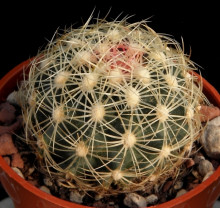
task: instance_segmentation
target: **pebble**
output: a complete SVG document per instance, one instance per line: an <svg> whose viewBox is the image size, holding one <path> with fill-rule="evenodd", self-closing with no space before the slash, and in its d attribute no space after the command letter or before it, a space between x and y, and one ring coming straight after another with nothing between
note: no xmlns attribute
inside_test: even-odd
<svg viewBox="0 0 220 208"><path fill-rule="evenodd" d="M176 198L188 192L184 189L182 189L178 191L176 195Z"/></svg>
<svg viewBox="0 0 220 208"><path fill-rule="evenodd" d="M200 179L201 178L200 173L196 170L192 170L192 174L196 179Z"/></svg>
<svg viewBox="0 0 220 208"><path fill-rule="evenodd" d="M44 184L49 187L53 185L53 183L50 178L47 177L43 179Z"/></svg>
<svg viewBox="0 0 220 208"><path fill-rule="evenodd" d="M70 194L70 201L75 202L80 204L83 203L83 199L85 195L84 193L83 195L78 192L79 191L73 190L75 191L71 191Z"/></svg>
<svg viewBox="0 0 220 208"><path fill-rule="evenodd" d="M208 122L208 125L220 126L220 116L217 117L213 119Z"/></svg>
<svg viewBox="0 0 220 208"><path fill-rule="evenodd" d="M183 185L183 182L181 181L177 181L174 185L174 189L177 190L181 189Z"/></svg>
<svg viewBox="0 0 220 208"><path fill-rule="evenodd" d="M200 184L198 183L189 183L187 187L188 192L189 191L195 188Z"/></svg>
<svg viewBox="0 0 220 208"><path fill-rule="evenodd" d="M116 204L112 201L111 201L107 204L106 208L113 208L118 207L114 205Z"/></svg>
<svg viewBox="0 0 220 208"><path fill-rule="evenodd" d="M129 206L127 207L134 208L145 207L147 206L147 202L145 198L135 193L129 193L129 195L128 193L124 199L124 205Z"/></svg>
<svg viewBox="0 0 220 208"><path fill-rule="evenodd" d="M193 166L194 164L195 166L195 163L193 159L191 158L189 158L185 163L186 168L189 168Z"/></svg>
<svg viewBox="0 0 220 208"><path fill-rule="evenodd" d="M202 155L196 155L194 158L194 160L195 164L199 164L201 162L199 161L205 160L205 157Z"/></svg>
<svg viewBox="0 0 220 208"><path fill-rule="evenodd" d="M155 204L158 200L158 196L154 194L152 194L150 195L145 198L147 203L147 204L151 204L151 205Z"/></svg>
<svg viewBox="0 0 220 208"><path fill-rule="evenodd" d="M4 126L0 125L0 135L8 133L10 133L10 134L16 130L20 128L21 128L22 124L22 116L18 116L16 119L16 121L12 124L8 126Z"/></svg>
<svg viewBox="0 0 220 208"><path fill-rule="evenodd" d="M205 176L208 172L213 171L214 171L214 168L211 162L207 160L202 160L199 164L198 169L199 173L203 176Z"/></svg>
<svg viewBox="0 0 220 208"><path fill-rule="evenodd" d="M32 185L38 187L38 183L39 184L37 180L26 180Z"/></svg>
<svg viewBox="0 0 220 208"><path fill-rule="evenodd" d="M46 193L51 194L51 193L48 187L44 186L40 186L42 187L38 188Z"/></svg>
<svg viewBox="0 0 220 208"><path fill-rule="evenodd" d="M107 204L110 206L114 206L115 203L112 201L111 201Z"/></svg>
<svg viewBox="0 0 220 208"><path fill-rule="evenodd" d="M6 124L4 125L8 125L10 124L14 121L15 117L15 111L16 111L15 107L10 104L7 102L3 103L1 103L0 106L0 122Z"/></svg>
<svg viewBox="0 0 220 208"><path fill-rule="evenodd" d="M16 167L22 169L24 168L24 162L21 157L19 153L16 153L12 155L12 159L11 164L12 167Z"/></svg>
<svg viewBox="0 0 220 208"><path fill-rule="evenodd" d="M173 181L168 181L164 184L163 188L163 192L167 192L169 190L173 183Z"/></svg>
<svg viewBox="0 0 220 208"><path fill-rule="evenodd" d="M30 167L28 170L28 175L30 175L35 171L35 167ZM46 185L46 184L45 183L45 185Z"/></svg>
<svg viewBox="0 0 220 208"><path fill-rule="evenodd" d="M11 103L9 104L14 104L18 105L18 101L16 100L18 100L17 95L18 97L18 91L15 91L11 92L8 96L6 100L7 100L7 102Z"/></svg>
<svg viewBox="0 0 220 208"><path fill-rule="evenodd" d="M12 137L10 134L4 133L6 134L2 134L0 137L0 155L10 155L18 152L18 151L13 142Z"/></svg>
<svg viewBox="0 0 220 208"><path fill-rule="evenodd" d="M209 178L214 172L215 171L210 171L208 172L207 172L202 181L202 182Z"/></svg>
<svg viewBox="0 0 220 208"><path fill-rule="evenodd" d="M11 167L14 171L15 172L21 177L24 179L24 175L23 174L19 169L15 167Z"/></svg>
<svg viewBox="0 0 220 208"><path fill-rule="evenodd" d="M220 109L218 107L212 106L204 106L202 105L200 109L201 116L201 120L202 122L206 122L213 119L214 118L218 116L220 116Z"/></svg>
<svg viewBox="0 0 220 208"><path fill-rule="evenodd" d="M208 122L207 126L205 130L200 139L200 142L204 149L207 155L211 158L216 159L220 159L220 116L219 116L214 119Z"/></svg>

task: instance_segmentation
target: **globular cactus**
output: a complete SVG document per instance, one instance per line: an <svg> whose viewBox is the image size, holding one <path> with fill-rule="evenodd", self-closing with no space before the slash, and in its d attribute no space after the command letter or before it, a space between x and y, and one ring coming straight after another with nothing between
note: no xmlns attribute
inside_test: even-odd
<svg viewBox="0 0 220 208"><path fill-rule="evenodd" d="M26 132L29 142L34 142L39 156L44 160L45 168L51 175L66 178L65 186L106 193L119 193L139 190L151 183L158 183L178 172L178 168L187 157L202 128L200 120L199 108L206 100L201 90L201 84L191 72L196 69L194 65L184 53L178 43L170 38L156 33L143 22L129 24L126 20L109 22L99 20L96 24L87 23L79 29L69 29L55 40L51 41L46 48L33 60L28 77L23 83L19 91Z"/></svg>

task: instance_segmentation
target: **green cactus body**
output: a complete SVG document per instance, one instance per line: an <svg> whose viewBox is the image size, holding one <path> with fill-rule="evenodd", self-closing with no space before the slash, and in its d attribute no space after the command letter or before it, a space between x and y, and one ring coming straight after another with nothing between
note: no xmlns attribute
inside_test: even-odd
<svg viewBox="0 0 220 208"><path fill-rule="evenodd" d="M198 137L201 127L198 110L200 105L204 100L200 84L190 72L196 68L184 54L177 42L167 37L157 34L143 22L129 24L125 21L117 22L108 22L102 21L95 24L87 24L78 29L70 29L62 36L49 44L32 63L28 79L24 82L20 89L20 95L27 132L31 132L36 142L37 149L44 161L48 170L54 169L54 174L68 178L67 186L83 188L87 190L101 190L105 192L123 192L138 190L151 181L169 177L170 171L174 171L179 166L190 151L194 140Z"/></svg>

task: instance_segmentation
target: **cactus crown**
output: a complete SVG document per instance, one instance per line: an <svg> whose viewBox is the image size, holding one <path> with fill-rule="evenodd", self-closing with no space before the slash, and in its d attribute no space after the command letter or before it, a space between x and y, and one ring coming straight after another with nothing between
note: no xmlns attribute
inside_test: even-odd
<svg viewBox="0 0 220 208"><path fill-rule="evenodd" d="M35 138L30 140L35 142L37 151L43 159L47 170L53 175L66 178L65 186L81 188L85 190L102 191L107 193L136 191L153 181L157 182L170 176L182 162L189 152L194 140L198 137L201 127L198 110L200 105L204 100L200 84L193 75L194 65L184 53L178 43L170 38L156 33L143 22L129 24L126 20L109 22L103 20L93 24L87 23L79 29L69 29L57 39L50 42L44 51L39 54L32 63L28 77L20 88L20 99L27 131Z"/></svg>

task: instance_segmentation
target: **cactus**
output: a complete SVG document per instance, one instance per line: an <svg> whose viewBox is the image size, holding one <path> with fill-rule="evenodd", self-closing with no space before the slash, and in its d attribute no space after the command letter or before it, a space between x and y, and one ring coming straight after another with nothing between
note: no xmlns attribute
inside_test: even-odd
<svg viewBox="0 0 220 208"><path fill-rule="evenodd" d="M183 51L177 42L166 36L157 34L144 21L130 24L126 20L109 22L102 20L94 24L89 24L89 20L83 27L76 29L70 28L56 39L51 41L46 48L38 54L31 64L30 71L19 90L20 103L22 108L27 138L27 142L33 144L39 157L50 175L65 178L63 185L67 187L109 193L119 193L139 190L151 183L159 183L171 176L178 173L180 165L189 154L194 142L200 134L202 127L200 119L199 108L201 104L207 102L201 90L201 84L192 73L196 68Z"/></svg>

